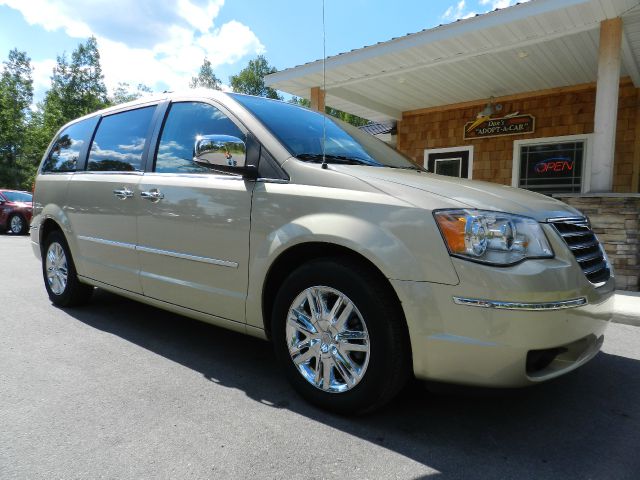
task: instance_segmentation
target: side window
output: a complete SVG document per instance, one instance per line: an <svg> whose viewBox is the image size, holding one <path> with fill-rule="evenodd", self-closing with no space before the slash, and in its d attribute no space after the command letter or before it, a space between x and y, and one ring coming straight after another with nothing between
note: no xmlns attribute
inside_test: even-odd
<svg viewBox="0 0 640 480"><path fill-rule="evenodd" d="M42 172L72 172L76 170L80 156L83 152L91 137L99 117L94 117L73 124L62 131L56 140L42 166Z"/></svg>
<svg viewBox="0 0 640 480"><path fill-rule="evenodd" d="M246 142L245 134L223 113L218 109L208 104L192 102L180 102L171 104L168 116L164 124L155 162L155 171L163 173L212 173L209 169L193 163L195 139L200 135L209 135L218 134L234 136Z"/></svg>
<svg viewBox="0 0 640 480"><path fill-rule="evenodd" d="M142 156L151 121L156 107L152 106L110 115L102 118L90 150L87 169L91 171L138 171L142 169Z"/></svg>

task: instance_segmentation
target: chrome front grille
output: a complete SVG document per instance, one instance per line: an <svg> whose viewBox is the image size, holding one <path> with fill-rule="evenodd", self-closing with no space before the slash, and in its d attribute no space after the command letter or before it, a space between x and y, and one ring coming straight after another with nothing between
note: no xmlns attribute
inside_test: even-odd
<svg viewBox="0 0 640 480"><path fill-rule="evenodd" d="M605 257L603 249L590 227L588 221L584 218L577 218L573 219L550 219L549 222L558 232L574 255L588 280L593 284L600 285L607 281L611 275L610 268Z"/></svg>

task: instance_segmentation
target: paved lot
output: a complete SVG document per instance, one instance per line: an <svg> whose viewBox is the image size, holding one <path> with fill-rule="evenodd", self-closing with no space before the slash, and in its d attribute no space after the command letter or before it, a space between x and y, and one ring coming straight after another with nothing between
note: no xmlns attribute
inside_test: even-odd
<svg viewBox="0 0 640 480"><path fill-rule="evenodd" d="M67 311L54 308L47 299L28 238L3 235L0 240L0 479L107 478L422 478L433 474L442 478L638 478L640 466L640 328L626 325L611 325L602 353L588 365L568 376L533 389L504 392L469 390L430 393L421 385L411 387L386 410L365 418L344 418L322 412L299 400L279 373L269 344L100 292L90 306Z"/></svg>

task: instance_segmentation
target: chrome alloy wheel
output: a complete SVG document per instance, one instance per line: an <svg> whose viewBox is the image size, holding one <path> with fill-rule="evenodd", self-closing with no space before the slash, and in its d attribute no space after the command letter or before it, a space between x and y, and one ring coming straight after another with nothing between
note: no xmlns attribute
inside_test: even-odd
<svg viewBox="0 0 640 480"><path fill-rule="evenodd" d="M11 218L10 225L10 229L13 234L18 234L22 232L23 228L23 220L20 216L16 215Z"/></svg>
<svg viewBox="0 0 640 480"><path fill-rule="evenodd" d="M68 266L65 253L61 245L56 242L52 242L49 246L46 255L45 267L46 269L46 276L49 287L55 295L60 295L65 291L68 279Z"/></svg>
<svg viewBox="0 0 640 480"><path fill-rule="evenodd" d="M370 354L369 336L364 319L353 302L345 295L337 290L324 286L314 286L304 290L293 301L288 311L286 327L287 346L292 360L296 368L307 381L319 389L332 393L341 393L350 390L360 382L366 371Z"/></svg>

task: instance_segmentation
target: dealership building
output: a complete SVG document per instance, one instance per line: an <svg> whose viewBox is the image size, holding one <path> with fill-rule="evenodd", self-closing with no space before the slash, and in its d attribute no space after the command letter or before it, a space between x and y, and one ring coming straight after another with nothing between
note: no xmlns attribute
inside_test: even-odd
<svg viewBox="0 0 640 480"><path fill-rule="evenodd" d="M322 110L327 105L377 122L368 128L432 172L511 185L555 196L588 214L614 265L618 289L638 290L640 274L640 75L640 0L533 0L326 58L324 83L322 59L266 76L268 86L310 100L313 109Z"/></svg>

